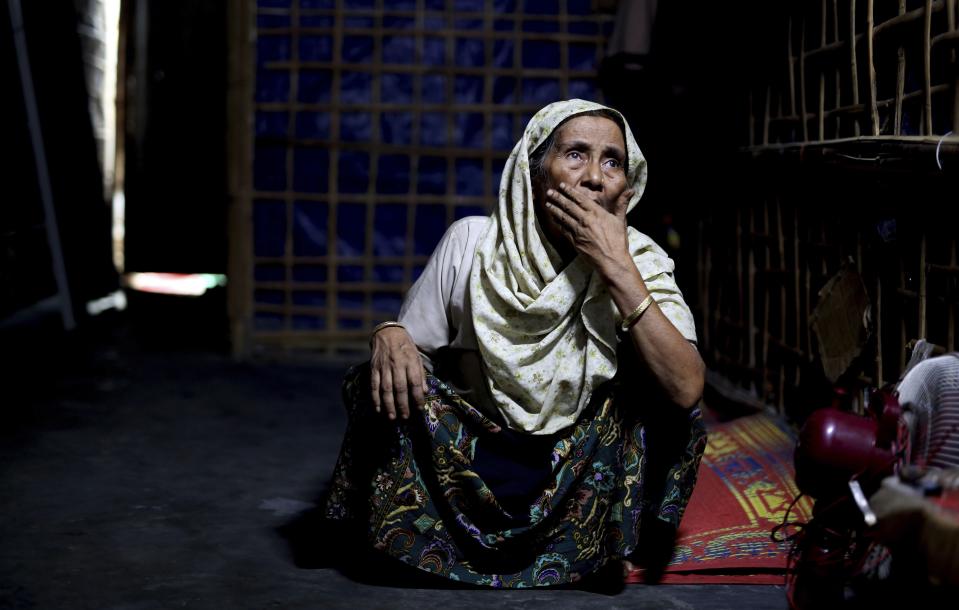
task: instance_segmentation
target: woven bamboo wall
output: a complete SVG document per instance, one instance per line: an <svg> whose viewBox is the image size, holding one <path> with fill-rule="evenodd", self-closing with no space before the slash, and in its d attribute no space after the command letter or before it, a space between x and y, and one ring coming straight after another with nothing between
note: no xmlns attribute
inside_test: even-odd
<svg viewBox="0 0 959 610"><path fill-rule="evenodd" d="M819 0L799 3L785 14L767 52L773 59L746 92L749 119L736 166L743 197L708 211L700 223L698 307L702 317L702 344L709 366L760 401L796 416L819 404L810 404L811 385L821 390L824 380L810 318L822 287L846 263L861 273L869 295L869 339L862 356L843 383L878 385L899 379L914 340L925 338L938 346L938 351L958 349L956 323L959 282L956 249L956 190L959 173L959 139L948 133L957 128L957 1L889 2Z"/></svg>
<svg viewBox="0 0 959 610"><path fill-rule="evenodd" d="M808 321L825 283L847 263L855 267L863 277L870 299L870 340L853 377L866 384L879 385L899 378L912 341L922 337L946 350L959 350L956 331L959 288L954 224L936 224L929 205L914 214L895 209L894 199L908 195L901 187L885 194L856 189L817 193L816 182L783 181L777 184L757 184L752 193L755 203L734 209L716 210L702 222L700 309L702 346L711 367L753 392L758 399L786 411L788 401L801 399L801 386L808 379L821 384L817 346ZM877 213L861 213L857 201L883 201Z"/></svg>
<svg viewBox="0 0 959 610"><path fill-rule="evenodd" d="M769 49L777 62L774 72L751 92L749 144L762 146L777 143L822 141L861 136L931 136L959 130L959 114L956 110L956 54L959 43L956 0L883 1L865 0L821 0L796 3L799 8L788 14L780 25L779 49Z"/></svg>
<svg viewBox="0 0 959 610"><path fill-rule="evenodd" d="M237 154L235 192L239 206L245 206L233 228L232 305L235 347L242 352L255 345L308 346L332 350L363 343L372 325L396 316L402 296L421 270L448 225L460 217L487 213L496 195L503 164L530 116L548 102L571 97L598 99L596 67L612 25L611 15L593 13L591 0L262 0L246 5L250 31L236 31L236 70L247 70L245 90L237 89L237 109L250 125L246 157Z"/></svg>

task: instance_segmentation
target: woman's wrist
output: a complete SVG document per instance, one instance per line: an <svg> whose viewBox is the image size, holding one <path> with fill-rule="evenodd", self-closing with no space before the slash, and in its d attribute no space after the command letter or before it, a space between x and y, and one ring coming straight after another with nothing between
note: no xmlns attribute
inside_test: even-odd
<svg viewBox="0 0 959 610"><path fill-rule="evenodd" d="M391 328L401 329L405 331L405 327L398 322L394 321L387 321L379 324L372 330L370 334L369 341L371 348L373 343L374 338L377 334L386 329Z"/></svg>
<svg viewBox="0 0 959 610"><path fill-rule="evenodd" d="M631 257L626 263L621 263L611 268L603 275L610 296L620 315L620 320L626 319L633 312L650 296L650 292ZM653 304L649 303L646 308Z"/></svg>
<svg viewBox="0 0 959 610"><path fill-rule="evenodd" d="M611 291L618 289L632 292L636 288L640 286L645 293L645 285L632 259L627 253L626 255L608 259L607 262L598 269L601 276Z"/></svg>

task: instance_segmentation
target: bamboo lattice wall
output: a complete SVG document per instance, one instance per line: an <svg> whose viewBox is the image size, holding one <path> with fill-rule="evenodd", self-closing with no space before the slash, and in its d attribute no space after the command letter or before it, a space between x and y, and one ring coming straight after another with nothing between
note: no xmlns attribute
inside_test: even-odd
<svg viewBox="0 0 959 610"><path fill-rule="evenodd" d="M247 206L233 227L232 307L235 345L240 352L257 344L335 348L363 344L372 325L396 316L402 296L424 266L431 251L450 223L466 215L486 214L496 195L504 162L531 115L546 103L569 97L597 99L596 68L612 25L611 15L593 13L591 0L260 0L246 5L256 49L236 30L235 70L247 70L246 91L236 90L237 112L244 113L251 130L246 158L237 154L238 180L233 184L239 206Z"/></svg>
<svg viewBox="0 0 959 610"><path fill-rule="evenodd" d="M771 78L751 94L750 144L762 146L778 143L827 141L860 136L931 136L959 130L959 115L956 111L956 51L959 46L956 0L904 0L879 2L859 0L824 0L798 3L801 9L790 12L782 26L781 50L773 55L781 60Z"/></svg>
<svg viewBox="0 0 959 610"><path fill-rule="evenodd" d="M867 2L860 0L824 0L798 3L786 13L769 54L775 58L772 69L755 80L748 96L749 120L739 164L744 196L736 203L713 210L701 221L699 307L702 317L702 346L710 366L761 401L797 416L818 404L808 404L808 385L823 385L816 341L808 322L822 286L847 263L860 271L869 294L869 343L845 383L879 385L899 378L914 340L925 337L942 351L959 349L955 330L959 291L956 240L957 137L948 133L957 129L957 1Z"/></svg>

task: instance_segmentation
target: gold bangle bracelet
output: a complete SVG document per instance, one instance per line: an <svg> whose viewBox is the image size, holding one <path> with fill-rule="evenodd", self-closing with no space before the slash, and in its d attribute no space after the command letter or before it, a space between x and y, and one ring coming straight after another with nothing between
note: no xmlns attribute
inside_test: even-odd
<svg viewBox="0 0 959 610"><path fill-rule="evenodd" d="M398 322L394 321L386 321L379 324L371 331L369 340L370 348L372 348L373 339L376 334L380 331L386 328L392 327L396 327L401 328L405 330L404 326Z"/></svg>
<svg viewBox="0 0 959 610"><path fill-rule="evenodd" d="M623 319L620 328L621 332L625 333L637 322L646 310L653 302L653 298L650 293L639 305L639 306Z"/></svg>

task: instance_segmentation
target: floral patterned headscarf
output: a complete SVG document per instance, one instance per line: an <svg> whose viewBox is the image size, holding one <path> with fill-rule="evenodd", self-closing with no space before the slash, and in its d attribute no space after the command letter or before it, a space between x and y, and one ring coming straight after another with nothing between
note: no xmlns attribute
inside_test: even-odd
<svg viewBox="0 0 959 610"><path fill-rule="evenodd" d="M549 104L534 115L507 161L501 181L498 202L487 231L480 239L470 277L470 295L473 323L493 401L511 428L535 434L549 434L575 423L596 387L613 377L617 369L615 324L619 316L604 283L582 256L564 267L560 256L548 242L536 218L528 156L565 120L588 111L612 110L590 101L572 100ZM677 297L689 328L678 328L687 336L695 337L693 323L672 276L673 262L653 241L633 228L628 229L629 249L657 303ZM622 121L627 149L627 184L635 191L627 208L635 207L646 185L647 169L645 160L625 120L615 111Z"/></svg>

